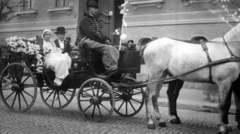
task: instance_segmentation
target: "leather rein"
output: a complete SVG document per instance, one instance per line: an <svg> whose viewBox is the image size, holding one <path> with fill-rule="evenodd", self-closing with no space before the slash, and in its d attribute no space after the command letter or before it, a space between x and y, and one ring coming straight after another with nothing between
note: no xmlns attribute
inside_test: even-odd
<svg viewBox="0 0 240 134"><path fill-rule="evenodd" d="M213 62L212 61L210 56L209 55L208 48L206 44L206 42L200 41L203 49L205 52L207 56L209 63ZM231 55L231 58L240 58L235 55L233 53L229 47L229 46L224 37L222 37L223 39L223 41L226 47ZM209 70L210 68L209 73L209 79L210 83L214 83L212 79L212 66L209 66ZM211 42L215 42L213 41L208 41ZM218 43L220 42L216 42L214 43Z"/></svg>

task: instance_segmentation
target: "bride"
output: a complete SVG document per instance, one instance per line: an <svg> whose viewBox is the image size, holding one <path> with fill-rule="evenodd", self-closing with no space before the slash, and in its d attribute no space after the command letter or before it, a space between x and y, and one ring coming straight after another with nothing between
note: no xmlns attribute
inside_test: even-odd
<svg viewBox="0 0 240 134"><path fill-rule="evenodd" d="M57 48L54 42L51 38L53 34L51 30L49 29L45 29L42 34L43 41L42 44L38 44L41 45L42 45L44 56L45 64L47 68L51 68L55 73L55 75L54 84L59 85L61 85L62 82L65 77L69 74L69 70L71 67L71 59L67 53L65 53L63 54L60 48Z"/></svg>

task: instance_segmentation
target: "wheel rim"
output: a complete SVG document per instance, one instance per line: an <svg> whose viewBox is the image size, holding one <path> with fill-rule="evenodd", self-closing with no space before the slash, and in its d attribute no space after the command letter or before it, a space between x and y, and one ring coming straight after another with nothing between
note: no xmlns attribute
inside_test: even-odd
<svg viewBox="0 0 240 134"><path fill-rule="evenodd" d="M33 73L24 65L20 63L12 63L9 65L3 70L0 81L1 81L1 88L0 92L2 100L7 107L13 111L20 112L25 112L29 110L33 105L36 99L37 95L37 88Z"/></svg>
<svg viewBox="0 0 240 134"><path fill-rule="evenodd" d="M73 89L69 89L65 92L59 89L52 89L48 87L44 87L40 89L41 97L43 101L49 108L59 110L67 106L73 99L75 95L76 90L75 88Z"/></svg>
<svg viewBox="0 0 240 134"><path fill-rule="evenodd" d="M114 90L115 98L115 106L114 111L121 116L126 117L134 116L135 115L142 109L144 102L144 93L142 88L137 88L130 87L126 88L122 88L116 89ZM135 82L136 80L132 78L128 77L127 77L122 81L125 83L131 82Z"/></svg>
<svg viewBox="0 0 240 134"><path fill-rule="evenodd" d="M103 122L104 121L112 115L115 103L115 101L112 89L110 85L108 83L101 79L96 78L92 78L84 82L80 88L79 92L78 93L78 105L81 112L87 120L95 121L99 122Z"/></svg>

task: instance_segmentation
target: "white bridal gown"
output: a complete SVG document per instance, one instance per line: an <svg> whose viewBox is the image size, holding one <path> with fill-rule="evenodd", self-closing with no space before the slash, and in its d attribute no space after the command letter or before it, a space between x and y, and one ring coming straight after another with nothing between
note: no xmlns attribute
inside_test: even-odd
<svg viewBox="0 0 240 134"><path fill-rule="evenodd" d="M68 69L70 69L71 65L71 59L67 53L65 53L63 54L60 48L57 48L54 43L55 42L50 42L44 41L43 44L43 50L47 50L45 49L51 50L51 52L47 54L45 54L44 58L47 69L49 66L55 73L55 77L56 77L54 81L56 83L59 85L63 82L62 81L69 73Z"/></svg>

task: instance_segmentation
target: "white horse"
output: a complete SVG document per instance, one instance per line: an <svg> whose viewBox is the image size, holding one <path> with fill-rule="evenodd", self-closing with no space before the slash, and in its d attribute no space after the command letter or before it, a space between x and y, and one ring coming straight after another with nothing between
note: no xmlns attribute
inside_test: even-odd
<svg viewBox="0 0 240 134"><path fill-rule="evenodd" d="M159 80L166 77L169 74L176 76L190 71L200 67L209 63L206 53L203 49L201 45L196 45L186 42L176 40L168 38L161 38L148 43L144 51L143 55L145 62L149 72L149 81ZM219 93L219 132L227 133L226 130L227 124L224 120L224 115L226 104L226 98L229 93L230 87L233 81L237 80L240 70L240 62L228 62L221 64L204 68L200 70L193 72L189 74L178 77L180 79L184 81L197 82L212 82L217 85ZM240 23L228 32L223 36L225 37L218 38L206 43L208 50L210 58L213 61L229 58L233 55L240 58ZM158 124L164 128L165 124L161 117L157 103L157 98L158 100L160 90L163 84L163 81L159 81L157 82L149 83L145 92L146 107L146 111L148 122L148 129L155 129L155 124L152 118L156 117L156 120L161 123ZM151 106L153 106L154 110L153 112Z"/></svg>

